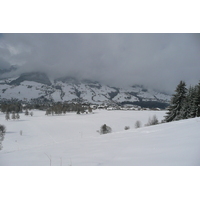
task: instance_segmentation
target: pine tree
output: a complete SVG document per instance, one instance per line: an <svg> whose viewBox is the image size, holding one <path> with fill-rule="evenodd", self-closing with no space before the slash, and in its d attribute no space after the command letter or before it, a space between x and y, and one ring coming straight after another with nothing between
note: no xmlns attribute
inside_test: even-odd
<svg viewBox="0 0 200 200"><path fill-rule="evenodd" d="M29 113L27 109L26 108L25 115L29 115Z"/></svg>
<svg viewBox="0 0 200 200"><path fill-rule="evenodd" d="M193 100L195 92L194 86L193 88L191 85L187 91L187 93L182 105L180 112L181 114L179 115L180 119L186 119L191 118L190 114L192 109L193 104Z"/></svg>
<svg viewBox="0 0 200 200"><path fill-rule="evenodd" d="M5 119L8 120L10 119L10 115L9 112L6 112Z"/></svg>
<svg viewBox="0 0 200 200"><path fill-rule="evenodd" d="M194 100L195 109L196 113L195 112L196 117L200 117L200 81L199 83L196 87L196 94Z"/></svg>
<svg viewBox="0 0 200 200"><path fill-rule="evenodd" d="M188 91L187 99L188 99L187 101L188 105L188 109L187 118L192 118L196 117L196 106L194 100L195 102L196 90L197 92L197 87L190 87Z"/></svg>
<svg viewBox="0 0 200 200"><path fill-rule="evenodd" d="M92 109L89 105L88 112L91 113L92 111Z"/></svg>
<svg viewBox="0 0 200 200"><path fill-rule="evenodd" d="M20 116L18 112L16 115L16 119L20 119Z"/></svg>
<svg viewBox="0 0 200 200"><path fill-rule="evenodd" d="M165 116L165 121L168 122L181 119L183 118L183 112L182 114L181 110L183 107L185 101L187 90L186 85L184 81L180 81L180 82L175 91L176 92L172 97L170 105L168 108L167 116Z"/></svg>
<svg viewBox="0 0 200 200"><path fill-rule="evenodd" d="M15 112L12 112L12 119L15 120L16 119Z"/></svg>

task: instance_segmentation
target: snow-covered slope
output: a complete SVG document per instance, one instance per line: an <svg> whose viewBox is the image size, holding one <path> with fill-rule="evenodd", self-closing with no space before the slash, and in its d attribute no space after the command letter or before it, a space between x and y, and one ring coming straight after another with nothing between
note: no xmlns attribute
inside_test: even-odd
<svg viewBox="0 0 200 200"><path fill-rule="evenodd" d="M29 116L21 115L20 120L12 121L14 120L6 121L4 118L4 114L0 113L0 121L8 128L3 143L3 148L0 152L0 165L63 165L70 166L83 165L87 166L104 165L102 166L111 165L146 165L150 166L155 165L200 165L200 131L200 118L196 118L146 127L143 125L148 122L148 118L156 114L159 120L163 119L165 111L115 111L97 110L94 114L80 115L73 113L69 113L59 116L45 116L45 112L41 111L34 111L33 117ZM112 133L101 135L96 131L105 123L112 128ZM143 127L136 129L134 127L136 120L141 120ZM130 126L130 130L124 130L124 126ZM22 130L22 135L19 134Z"/></svg>

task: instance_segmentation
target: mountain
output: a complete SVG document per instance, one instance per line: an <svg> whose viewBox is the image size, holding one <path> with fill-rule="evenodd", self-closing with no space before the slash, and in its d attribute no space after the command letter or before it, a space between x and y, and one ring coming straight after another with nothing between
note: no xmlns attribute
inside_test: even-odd
<svg viewBox="0 0 200 200"><path fill-rule="evenodd" d="M51 80L49 78L46 74L39 72L33 72L29 73L24 73L17 77L9 78L0 80L0 102L9 99L13 99L29 101L40 99L41 100L48 101L48 100L57 102L58 101L79 102L83 103L100 104L104 103L111 104L132 104L144 107L156 107L165 108L168 104L171 96L154 90L152 89L148 89L140 85L136 85L125 88L114 87L102 84L96 81L86 80L77 80L76 78L67 76Z"/></svg>
<svg viewBox="0 0 200 200"><path fill-rule="evenodd" d="M0 68L0 75L12 72L12 71L16 71L17 69L17 67L15 66L11 66L8 68Z"/></svg>
<svg viewBox="0 0 200 200"><path fill-rule="evenodd" d="M31 73L26 73L20 74L22 75L18 78L10 82L11 85L19 85L23 82L26 81L30 81L40 83L46 85L51 85L51 83L49 79L46 75L46 74L38 72L33 72Z"/></svg>

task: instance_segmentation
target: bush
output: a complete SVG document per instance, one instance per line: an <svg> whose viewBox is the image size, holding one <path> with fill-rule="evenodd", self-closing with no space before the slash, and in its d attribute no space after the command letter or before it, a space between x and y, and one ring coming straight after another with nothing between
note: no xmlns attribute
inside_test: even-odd
<svg viewBox="0 0 200 200"><path fill-rule="evenodd" d="M4 125L0 125L0 133L5 133L6 131L6 127Z"/></svg>
<svg viewBox="0 0 200 200"><path fill-rule="evenodd" d="M29 113L27 109L26 108L25 115L28 116L29 114Z"/></svg>
<svg viewBox="0 0 200 200"><path fill-rule="evenodd" d="M127 130L131 128L129 126L125 126L124 129Z"/></svg>
<svg viewBox="0 0 200 200"><path fill-rule="evenodd" d="M148 126L155 125L159 123L157 118L155 114L152 118L149 118L148 123L145 125Z"/></svg>
<svg viewBox="0 0 200 200"><path fill-rule="evenodd" d="M140 121L138 119L135 124L135 128L140 128L142 126Z"/></svg>
<svg viewBox="0 0 200 200"><path fill-rule="evenodd" d="M102 125L100 129L100 133L103 134L111 133L112 131L112 129L108 126L105 124L103 125Z"/></svg>
<svg viewBox="0 0 200 200"><path fill-rule="evenodd" d="M5 134L6 130L6 127L4 125L0 125L0 151L2 148L2 143L1 143L4 139Z"/></svg>

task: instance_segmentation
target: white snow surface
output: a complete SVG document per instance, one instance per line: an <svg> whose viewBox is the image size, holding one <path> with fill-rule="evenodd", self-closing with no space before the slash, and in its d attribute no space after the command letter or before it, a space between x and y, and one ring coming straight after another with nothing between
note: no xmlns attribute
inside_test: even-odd
<svg viewBox="0 0 200 200"><path fill-rule="evenodd" d="M78 115L75 113L67 113L66 115L54 116L46 116L44 111L33 110L33 117L20 114L20 120L5 120L5 114L0 113L0 123L6 126L7 130L5 137L2 143L3 148L0 152L0 166L47 166L51 165L58 166L62 165L67 166L153 166L167 166L200 165L200 118L196 118L151 126L144 126L148 121L155 113L160 122L165 114L165 111L117 111L96 110L91 114ZM103 124L106 124L112 128L112 133L101 135L98 131ZM138 119L142 122L142 127L137 129L133 126ZM130 130L124 130L124 126L130 126ZM22 130L22 135L19 134Z"/></svg>

